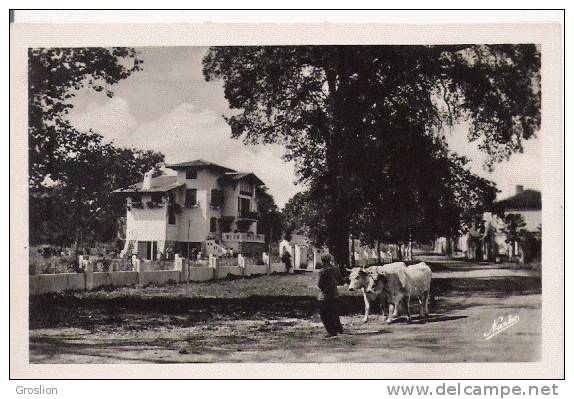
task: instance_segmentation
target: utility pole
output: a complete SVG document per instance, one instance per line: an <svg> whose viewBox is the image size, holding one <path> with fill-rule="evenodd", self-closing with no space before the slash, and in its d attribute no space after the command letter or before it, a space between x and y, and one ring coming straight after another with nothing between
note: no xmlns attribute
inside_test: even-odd
<svg viewBox="0 0 574 399"><path fill-rule="evenodd" d="M268 263L267 267L268 273L269 275L271 272L271 256L272 244L272 240L273 228L271 224L270 229L269 236L268 255Z"/></svg>
<svg viewBox="0 0 574 399"><path fill-rule="evenodd" d="M272 240L273 228L274 227L270 226L269 243L268 247L269 253L270 256L271 254L272 244Z"/></svg>
<svg viewBox="0 0 574 399"><path fill-rule="evenodd" d="M186 296L189 296L189 288L190 268L190 231L191 221L189 218L188 223L187 246L187 263L186 284Z"/></svg>
<svg viewBox="0 0 574 399"><path fill-rule="evenodd" d="M353 235L354 234L350 234L351 244L351 266L354 267L355 267L355 241Z"/></svg>
<svg viewBox="0 0 574 399"><path fill-rule="evenodd" d="M413 260L412 255L412 235L410 229L409 230L409 234L408 251L408 260L411 261Z"/></svg>

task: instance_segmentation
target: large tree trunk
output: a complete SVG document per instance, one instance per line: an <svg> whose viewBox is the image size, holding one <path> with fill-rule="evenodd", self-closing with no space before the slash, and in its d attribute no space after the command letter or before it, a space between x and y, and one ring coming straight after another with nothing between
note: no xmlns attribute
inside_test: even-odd
<svg viewBox="0 0 574 399"><path fill-rule="evenodd" d="M346 276L346 269L349 265L349 228L348 217L345 215L346 211L337 210L333 209L327 219L327 226L329 238L327 244L329 248L330 252L333 256L336 263L341 268L341 272Z"/></svg>
<svg viewBox="0 0 574 399"><path fill-rule="evenodd" d="M349 258L350 258L349 262L351 267L355 267L356 266L355 251L356 253L355 246L355 237L351 234L349 235L351 243Z"/></svg>
<svg viewBox="0 0 574 399"><path fill-rule="evenodd" d="M341 269L341 275L347 275L346 269L349 265L350 256L349 251L350 225L350 210L349 203L344 190L339 183L341 177L336 160L336 156L328 157L328 194L326 199L330 202L326 217L327 239L327 244L331 253L334 257L335 262ZM326 151L336 153L338 147L332 146L331 151Z"/></svg>
<svg viewBox="0 0 574 399"><path fill-rule="evenodd" d="M454 249L453 246L453 240L451 236L449 235L446 240L446 255L450 258L454 257L453 256Z"/></svg>
<svg viewBox="0 0 574 399"><path fill-rule="evenodd" d="M398 261L402 261L403 259L402 246L403 244L398 242L396 244L395 242L396 252L396 258Z"/></svg>
<svg viewBox="0 0 574 399"><path fill-rule="evenodd" d="M325 132L326 158L325 182L327 191L325 200L329 201L329 209L326 216L327 237L327 245L336 262L341 269L341 275L347 275L346 268L349 264L350 207L349 200L344 185L346 180L341 164L344 148L344 133L339 121L339 117L344 110L343 97L341 88L346 85L340 74L335 68L327 67L325 71L329 88L327 116L328 128Z"/></svg>
<svg viewBox="0 0 574 399"><path fill-rule="evenodd" d="M77 260L79 253L80 249L83 245L83 234L82 227L83 229L82 219L83 215L82 214L82 196L78 190L76 193L76 205L74 221L75 221L76 225L74 229L75 233L75 251L74 255Z"/></svg>

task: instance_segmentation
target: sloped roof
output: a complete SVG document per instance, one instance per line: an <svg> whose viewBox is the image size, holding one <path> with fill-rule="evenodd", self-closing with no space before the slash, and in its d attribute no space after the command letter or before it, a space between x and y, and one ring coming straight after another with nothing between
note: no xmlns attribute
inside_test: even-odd
<svg viewBox="0 0 574 399"><path fill-rule="evenodd" d="M505 209L530 209L541 210L541 192L536 190L524 190L524 191L508 198L497 202L495 206Z"/></svg>
<svg viewBox="0 0 574 399"><path fill-rule="evenodd" d="M114 190L115 193L145 192L167 192L171 190L186 184L182 182L180 183L177 182L177 176L159 176L152 179L150 188L146 190L142 189L143 181L132 185L127 188Z"/></svg>
<svg viewBox="0 0 574 399"><path fill-rule="evenodd" d="M264 182L258 177L253 173L237 172L227 172L222 178L222 179L235 181L240 180L245 178L253 181L257 184L263 186Z"/></svg>
<svg viewBox="0 0 574 399"><path fill-rule="evenodd" d="M260 185L264 185L264 182L252 173L238 172L232 169L210 162L199 159L198 160L168 165L165 167L176 170L191 168L201 169L199 168L211 168L219 171L224 174L221 178L228 180L239 180L245 178L249 179ZM132 185L127 188L123 188L114 190L114 193L147 192L166 192L186 184L184 182L178 183L177 180L177 176L164 176L166 175L152 178L150 189L144 190L142 189L143 181Z"/></svg>
<svg viewBox="0 0 574 399"><path fill-rule="evenodd" d="M235 170L228 168L224 166L200 159L192 161L171 164L165 167L176 170L181 169L196 168L194 169L209 168L220 170L224 172L235 172Z"/></svg>

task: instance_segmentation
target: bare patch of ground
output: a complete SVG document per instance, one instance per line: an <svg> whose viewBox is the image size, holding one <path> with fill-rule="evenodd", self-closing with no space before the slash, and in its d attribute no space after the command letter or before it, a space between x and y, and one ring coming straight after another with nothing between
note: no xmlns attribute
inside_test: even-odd
<svg viewBox="0 0 574 399"><path fill-rule="evenodd" d="M388 325L379 314L372 315L368 323L362 323L362 297L341 286L342 322L348 334L328 339L318 317L316 298L316 274L278 275L190 284L190 296L185 296L185 284L141 288L131 287L109 290L30 297L30 362L35 363L122 363L269 362L499 362L534 361L540 358L541 321L540 278L536 272L508 270L476 264L431 265L436 272L432 284L431 316L425 320L414 319L410 324L403 319ZM483 334L489 331L495 319L517 314L520 322L487 341Z"/></svg>

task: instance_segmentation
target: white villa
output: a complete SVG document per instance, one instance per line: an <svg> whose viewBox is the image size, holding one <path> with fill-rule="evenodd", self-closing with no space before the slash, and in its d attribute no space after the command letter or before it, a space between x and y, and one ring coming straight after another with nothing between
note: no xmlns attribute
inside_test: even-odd
<svg viewBox="0 0 574 399"><path fill-rule="evenodd" d="M175 176L161 176L153 178L151 171L145 174L144 181L113 192L125 194L127 203L125 251L129 246L144 260L160 259L161 254L171 255L177 253L186 256L189 247L205 253L221 254L230 251L247 254L262 251L264 247L264 236L257 233L257 222L258 218L256 196L256 188L264 184L255 174L239 172L232 169L203 160L196 160L165 166L177 172Z"/></svg>
<svg viewBox="0 0 574 399"><path fill-rule="evenodd" d="M483 218L485 225L485 232L473 230L455 239L451 244L454 253L467 258L476 258L477 252L477 245L481 245L480 251L483 255L484 260L493 260L501 256L508 256L512 252L519 255L523 252L518 243L514 244L516 248L512 249L506 241L506 237L503 231L505 224L503 219L495 211L483 213ZM542 215L541 192L534 190L524 190L523 185L517 185L515 195L496 203L495 207L501 208L504 215L514 214L521 216L525 224L523 229L540 236L541 232L541 219ZM435 241L435 254L446 254L448 250L448 238L442 237ZM490 230L491 238L487 237Z"/></svg>

